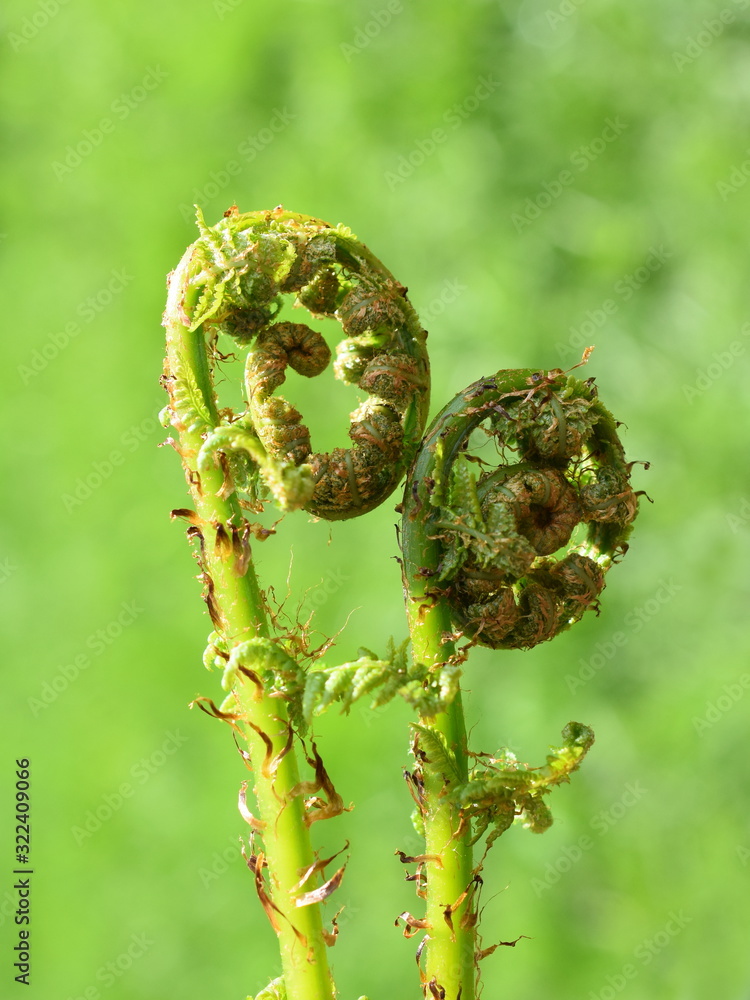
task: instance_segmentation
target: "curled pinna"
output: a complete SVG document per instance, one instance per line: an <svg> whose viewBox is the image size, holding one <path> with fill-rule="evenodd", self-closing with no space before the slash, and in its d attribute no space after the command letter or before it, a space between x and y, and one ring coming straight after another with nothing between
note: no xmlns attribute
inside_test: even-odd
<svg viewBox="0 0 750 1000"><path fill-rule="evenodd" d="M495 648L530 648L557 635L597 604L609 567L624 550L638 506L614 418L599 400L593 379L581 381L560 371L506 370L477 382L456 397L435 419L411 470L404 507L403 538L406 587L414 601L447 601L454 627L481 644Z"/></svg>
<svg viewBox="0 0 750 1000"><path fill-rule="evenodd" d="M402 285L347 228L281 209L241 214L234 206L216 226L207 228L198 210L199 239L190 247L170 279L166 323L170 345L164 383L170 393L169 417L173 425L192 428L202 436L198 468L217 463L232 477L227 487L254 493L258 474L284 510L300 507L329 521L348 518L375 508L393 491L416 451L424 429L429 401L429 369L425 345L426 335ZM349 435L353 445L326 453L313 453L309 430L297 408L277 394L289 367L305 377L320 375L329 365L332 353L322 334L305 323L278 320L286 297L313 316L337 319L344 332L333 365L334 377L361 390L366 397L352 414ZM213 384L213 367L222 356L218 350L219 334L227 335L245 355L245 411L238 413L218 405ZM196 370L203 372L202 386L193 375Z"/></svg>

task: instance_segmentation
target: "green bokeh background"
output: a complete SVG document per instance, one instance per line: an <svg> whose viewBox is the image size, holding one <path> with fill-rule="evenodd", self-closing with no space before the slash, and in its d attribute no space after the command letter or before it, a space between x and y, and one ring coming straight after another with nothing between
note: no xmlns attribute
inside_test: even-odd
<svg viewBox="0 0 750 1000"><path fill-rule="evenodd" d="M535 765L571 718L593 725L598 740L582 771L550 800L557 822L542 838L515 827L496 845L485 869L483 944L529 935L484 962L485 998L748 998L748 824L748 362L747 223L750 200L750 23L746 0L726 4L595 0L434 0L430 3L234 0L178 5L11 0L5 7L0 53L2 128L0 251L4 319L3 480L0 543L4 675L0 812L0 975L4 996L21 989L12 979L13 760L28 755L33 767L33 979L25 997L97 1000L243 998L278 973L274 942L238 849L237 788L246 773L227 730L186 706L196 694L218 692L199 659L209 626L184 531L167 513L187 503L183 472L159 425L164 277L196 235L189 207L197 200L212 222L234 201L244 210L283 206L350 226L403 282L430 332L435 412L464 385L501 367L568 367L597 344L584 376L596 375L602 398L620 420L628 455L652 464L634 471L637 487L648 491L628 556L609 578L601 613L532 653L475 652L466 670L467 716L475 749L509 747ZM414 947L392 924L399 911L419 906L393 851L415 848L401 768L408 763L408 708L399 704L379 713L328 714L316 726L320 748L350 812L314 831L317 845L334 850L351 840L351 863L336 902L347 904L332 960L342 998L418 997ZM304 598L322 635L338 634L334 660L405 635L395 535L393 501L360 521L331 526L290 515L256 552L260 577L293 607ZM344 443L354 395L321 378L321 386L289 383L321 449Z"/></svg>

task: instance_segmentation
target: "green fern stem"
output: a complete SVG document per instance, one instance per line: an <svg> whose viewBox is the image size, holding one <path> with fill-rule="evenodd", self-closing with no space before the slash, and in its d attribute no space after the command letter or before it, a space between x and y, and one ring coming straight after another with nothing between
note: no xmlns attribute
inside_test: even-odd
<svg viewBox="0 0 750 1000"><path fill-rule="evenodd" d="M314 713L338 698L346 705L375 686L384 702L399 692L407 698L421 691L421 678L409 673L403 651L392 647L387 661L365 651L356 662L333 668L302 669L268 631L263 597L253 572L249 536L262 526L247 523L242 510L261 511L269 496L285 511L303 510L330 521L361 515L382 503L396 487L419 446L429 406L429 369L424 332L403 286L348 228L282 209L242 213L234 205L210 228L197 209L198 236L170 278L166 315L167 349L164 383L170 397L168 420L179 433L178 447L196 510L178 512L192 522L188 533L199 540L204 594L215 629L207 649L206 665L224 667L223 687L231 693L220 709L204 697L198 701L241 732L254 773L258 815L253 817L243 800L241 806L264 848L248 858L259 896L280 940L284 973L266 992L296 1000L320 1000L333 994L323 944L335 942L335 931L324 932L318 904L340 884L343 868L321 886L318 872L326 865L312 853L307 829L314 821L337 815L344 808L312 743L311 755L301 738ZM318 328L280 318L289 304L315 320L336 320L344 335L335 348L333 375L367 396L350 416L350 447L315 453L301 413L278 392L290 369L305 377L323 375L332 359L331 348ZM244 408L238 411L217 402L212 370L244 355ZM314 776L300 782L294 751L300 743Z"/></svg>
<svg viewBox="0 0 750 1000"><path fill-rule="evenodd" d="M170 395L169 418L179 435L177 446L184 465L194 506L191 528L200 541L200 559L209 610L228 650L252 638L266 638L269 633L264 604L245 538L240 550L228 540L242 538L246 523L235 493L227 496L227 468L212 463L198 468L198 458L207 433L219 424L203 327L191 329L183 322L184 310L196 302L200 291L189 284L189 253L172 276L164 324L168 333L164 383ZM221 711L232 719L244 742L244 750L252 767L264 858L255 879L268 897L267 911L278 936L286 995L297 1000L333 1000L335 992L328 965L320 904L295 906L300 878L315 861L305 816L303 798L295 792L301 781L295 750L287 748L289 722L284 702L238 673ZM277 761L272 774L264 762ZM312 879L304 889L314 888Z"/></svg>
<svg viewBox="0 0 750 1000"><path fill-rule="evenodd" d="M608 569L623 551L638 507L613 417L600 403L592 380L581 382L557 371L547 373L530 370L503 370L468 387L443 409L430 426L407 478L402 521L403 578L414 660L431 671L434 686L450 674L454 686L436 714L422 712L413 745L416 764L412 778L425 835L426 940L420 964L425 995L455 1000L474 1000L479 959L475 941L476 913L474 891L481 865L473 868L472 845L491 825L486 848L517 818L535 832L542 832L553 821L542 796L576 769L594 739L589 728L572 722L563 730L564 746L549 756L546 767L531 770L506 752L469 774L465 726L455 671L466 656L454 645L460 637L495 648L529 648L569 627L597 602Z"/></svg>
<svg viewBox="0 0 750 1000"><path fill-rule="evenodd" d="M426 856L441 859L440 863L426 861L426 888L425 913L429 938L421 967L423 985L440 984L445 990L445 997L475 998L476 909L475 905L470 820L445 796L452 786L467 779L466 735L461 697L459 692L446 711L431 719L422 717L420 721L425 731L438 735L453 754L456 762L456 776L447 775L424 747L424 739L415 741L417 751L427 755L423 768L425 805L424 823ZM447 652L444 646L441 655Z"/></svg>
<svg viewBox="0 0 750 1000"><path fill-rule="evenodd" d="M417 806L417 817L425 836L425 917L426 943L420 958L420 973L425 997L434 995L471 1000L475 999L475 912L473 906L471 824L447 793L468 780L467 740L460 688L445 709L431 716L421 713L413 744L423 795L422 804ZM434 423L415 461L406 483L402 528L403 571L407 613L414 661L437 672L455 656L450 610L445 597L432 593L430 583L440 560L439 543L430 534L426 515L430 512L429 485L432 461L430 442L435 436ZM431 754L430 734L449 751L456 773L440 754ZM431 982L438 992L429 992Z"/></svg>
<svg viewBox="0 0 750 1000"><path fill-rule="evenodd" d="M448 793L468 780L467 743L461 695L459 691L447 709L432 717L420 716L419 726L415 728L414 753L422 758L420 769L424 802L422 814L425 843L425 912L427 942L420 960L420 973L426 996L431 996L429 984L446 991L435 995L473 1000L475 996L475 928L476 924L470 820L448 797ZM451 656L449 643L441 642L440 633L435 633L429 649L422 647L422 661L431 653L436 659ZM450 767L446 768L442 747L448 747ZM441 748L435 755L434 746Z"/></svg>

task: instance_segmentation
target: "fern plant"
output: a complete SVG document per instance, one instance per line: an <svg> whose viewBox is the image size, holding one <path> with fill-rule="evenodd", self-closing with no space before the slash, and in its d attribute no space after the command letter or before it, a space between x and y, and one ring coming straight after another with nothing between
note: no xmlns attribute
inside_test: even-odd
<svg viewBox="0 0 750 1000"><path fill-rule="evenodd" d="M552 638L597 605L607 571L624 551L638 504L613 418L598 399L593 380L581 381L562 372L502 371L476 382L445 407L424 435L430 396L424 331L402 285L347 228L283 210L241 213L234 206L211 228L197 211L199 234L169 278L164 422L178 433L173 442L185 469L193 506L172 511L189 525L213 627L203 660L217 674L224 697L200 696L193 704L228 724L251 775L239 790L239 809L248 826L246 858L257 896L278 938L283 972L255 1000L332 1000L337 995L326 957L339 929L324 922L322 906L345 878L345 864L318 856L310 839L314 823L339 815L344 808L312 734L313 719L335 703L345 712L360 698L379 708L398 696L414 708L410 740L413 764L406 776L415 805L413 820L426 845L421 855L399 854L424 908L397 916L407 937L421 935L417 956L423 997L474 1000L480 960L495 949L477 946L477 897L484 854L515 819L539 833L552 823L545 797L554 785L568 780L593 742L593 732L579 722L566 725L562 742L539 768L529 768L506 751L493 758L469 752L461 704L461 676L472 645L525 649ZM401 531L403 578L410 638L402 643L385 642L381 653L362 648L351 662L331 666L297 634L277 630L253 567L252 542L270 533L250 517L269 503L331 521L364 515L390 496L406 474ZM335 318L344 332L333 363L335 377L356 387L367 397L351 415L350 447L317 454L301 414L278 393L288 367L311 378L328 368L332 354L322 335L306 324L278 320L286 296L313 316ZM244 406L238 413L219 401L213 375L227 337L244 357ZM484 853L477 863L473 856L484 839Z"/></svg>

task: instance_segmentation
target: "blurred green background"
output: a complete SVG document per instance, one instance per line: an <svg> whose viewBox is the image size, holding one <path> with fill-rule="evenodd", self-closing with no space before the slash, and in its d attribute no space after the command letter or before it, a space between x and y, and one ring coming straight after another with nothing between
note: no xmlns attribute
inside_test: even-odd
<svg viewBox="0 0 750 1000"><path fill-rule="evenodd" d="M234 201L244 210L283 206L350 226L403 282L430 333L435 413L459 388L501 367L568 367L596 343L585 377L596 375L603 400L621 421L628 456L652 463L635 471L636 487L648 491L627 558L610 575L600 614L529 653L475 652L466 670L467 713L474 749L509 747L536 765L571 718L593 725L598 740L582 771L550 800L557 822L543 838L514 827L495 847L485 869L483 945L528 934L514 949L500 948L484 964L485 998L750 998L747 940L750 839L748 779L748 364L747 217L750 206L750 4L583 0L368 2L229 0L170 7L152 4L9 0L2 15L0 245L5 338L0 565L4 664L0 830L0 974L10 996L13 983L13 761L28 755L33 768L33 998L132 1000L245 998L278 973L274 941L238 849L237 788L246 774L227 729L186 707L195 694L219 691L199 659L209 625L183 528L167 512L186 503L184 474L158 423L165 276L196 236L191 206L198 201L211 223ZM412 942L392 926L397 913L417 905L393 851L416 848L401 768L408 763L408 709L400 703L376 714L356 708L347 720L331 712L316 725L320 748L351 812L313 831L325 850L351 841L351 863L336 902L347 906L332 959L342 998L419 996ZM261 580L311 610L323 636L340 632L330 662L405 635L392 498L362 521L329 525L290 515L256 552ZM311 422L316 448L344 444L353 395L323 380L289 390Z"/></svg>

